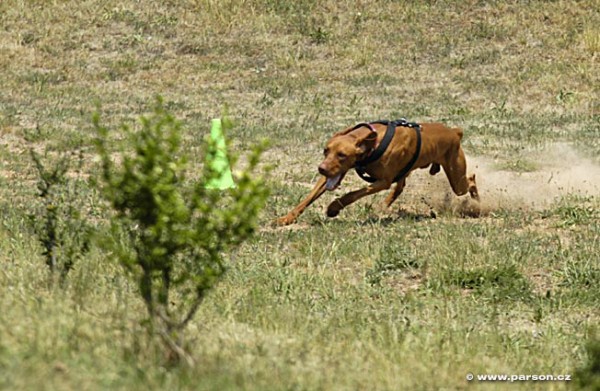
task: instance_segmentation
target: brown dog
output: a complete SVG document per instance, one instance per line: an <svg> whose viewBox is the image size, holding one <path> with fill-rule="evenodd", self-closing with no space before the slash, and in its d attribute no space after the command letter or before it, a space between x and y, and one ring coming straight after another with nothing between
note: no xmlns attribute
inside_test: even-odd
<svg viewBox="0 0 600 391"><path fill-rule="evenodd" d="M391 126L385 121L360 124L337 133L328 141L324 152L325 158L318 168L321 177L307 197L285 216L275 220L278 225L292 224L306 208L316 200L327 190L333 190L337 188L348 171L355 168L364 179L373 182L366 187L346 194L330 203L327 209L327 216L334 217L344 208L361 198L390 188L395 181L397 186L388 196L385 202L388 207L394 202L404 189L407 177L414 169L431 167L430 174L435 175L443 167L454 193L459 196L469 192L472 199L479 200L474 174L466 177L466 159L460 144L463 134L462 130L457 128L449 128L439 123L412 124L402 120L393 122ZM387 148L381 149L387 131L389 134ZM372 158L374 154L381 154L374 162ZM363 177L366 172L370 177Z"/></svg>

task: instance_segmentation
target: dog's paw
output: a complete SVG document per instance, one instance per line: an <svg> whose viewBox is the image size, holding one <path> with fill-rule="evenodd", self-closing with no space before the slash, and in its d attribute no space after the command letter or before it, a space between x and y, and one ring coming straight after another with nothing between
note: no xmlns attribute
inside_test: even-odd
<svg viewBox="0 0 600 391"><path fill-rule="evenodd" d="M331 218L336 217L340 212L343 208L343 206L339 200L335 200L328 206L327 211L327 216Z"/></svg>
<svg viewBox="0 0 600 391"><path fill-rule="evenodd" d="M296 218L293 216L287 215L273 221L273 225L278 226L286 226L292 224L296 221Z"/></svg>
<svg viewBox="0 0 600 391"><path fill-rule="evenodd" d="M475 178L475 174L472 174L467 178L468 182L468 190L470 195L472 199L479 201L480 197L478 191Z"/></svg>

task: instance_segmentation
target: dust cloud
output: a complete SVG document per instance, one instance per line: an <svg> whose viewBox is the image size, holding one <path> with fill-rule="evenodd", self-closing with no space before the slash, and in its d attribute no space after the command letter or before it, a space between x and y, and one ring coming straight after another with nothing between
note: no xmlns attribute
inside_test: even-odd
<svg viewBox="0 0 600 391"><path fill-rule="evenodd" d="M565 195L600 196L600 165L583 156L568 144L553 144L541 151L532 153L525 159L532 164L535 170L530 172L516 172L503 169L493 158L467 155L468 173L475 173L481 201L479 206L483 215L502 209L544 210ZM469 196L457 197L452 193L444 174L431 177L423 170L418 170L414 179L423 195L423 200L434 209L447 210L461 214L467 209L475 207ZM439 190L432 193L433 188Z"/></svg>

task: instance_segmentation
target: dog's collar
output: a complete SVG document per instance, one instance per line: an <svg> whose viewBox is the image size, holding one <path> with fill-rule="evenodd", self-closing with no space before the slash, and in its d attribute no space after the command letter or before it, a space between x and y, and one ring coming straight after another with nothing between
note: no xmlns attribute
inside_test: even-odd
<svg viewBox="0 0 600 391"><path fill-rule="evenodd" d="M372 149L366 158L356 163L354 167L360 178L370 183L377 181L377 178L367 175L366 170L366 166L376 161L381 158L389 146L395 134L396 127L401 126L415 129L417 140L417 147L415 153L409 162L394 179L394 183L403 178L412 169L420 154L422 140L421 139L421 125L416 123L408 122L406 119L402 118L394 121L380 120L367 123L361 123L355 126L353 130L361 127L366 126L374 132L373 124L382 124L387 126L386 132L382 140L376 148Z"/></svg>

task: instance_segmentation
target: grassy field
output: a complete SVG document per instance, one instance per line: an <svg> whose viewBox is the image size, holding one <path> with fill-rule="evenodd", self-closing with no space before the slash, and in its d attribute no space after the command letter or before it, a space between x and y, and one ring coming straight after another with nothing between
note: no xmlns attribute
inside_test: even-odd
<svg viewBox="0 0 600 391"><path fill-rule="evenodd" d="M272 0L98 1L2 0L0 12L0 389L70 390L123 389L300 390L567 389L592 372L585 369L594 356L585 349L600 338L600 28L600 3L596 0L568 1L282 1ZM92 144L92 114L98 103L104 121L114 129L148 112L157 93L163 96L167 108L183 122L185 146L196 169L202 164L200 150L211 120L226 108L236 125L228 134L232 152L243 154L257 139L270 138L271 146L262 159L273 168L269 181L272 191L256 236L229 256L229 271L202 307L187 331L196 366L170 368L143 336L141 323L146 311L133 285L109 252L97 247L75 265L64 288L52 287L29 216L36 210L36 173L28 152L83 153L76 191L98 233L106 229L106 210L90 180L100 172ZM391 210L381 208L384 195L372 197L345 209L336 219L326 219L324 209L333 196L327 193L292 226L274 229L269 223L293 207L317 179L322 147L329 134L357 122L400 117L415 121L441 121L463 128L469 171L477 173L485 214L479 219L461 218L444 178L417 173L409 178L406 190ZM572 375L572 382L466 382L466 374ZM362 185L350 174L337 194Z"/></svg>

